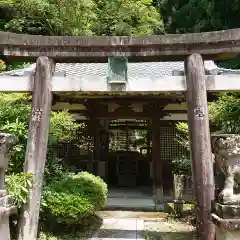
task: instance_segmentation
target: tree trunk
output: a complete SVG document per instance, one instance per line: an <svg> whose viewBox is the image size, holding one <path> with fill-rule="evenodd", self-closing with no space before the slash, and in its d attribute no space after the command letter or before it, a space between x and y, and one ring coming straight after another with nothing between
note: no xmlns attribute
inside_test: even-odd
<svg viewBox="0 0 240 240"><path fill-rule="evenodd" d="M42 56L37 59L33 90L32 111L29 126L28 139L25 158L24 171L32 174L33 175L32 179L33 183L29 193L29 198L27 203L22 207L19 219L19 225L18 240L37 240L39 215L41 196L42 184L46 159L47 148L51 109L52 100L51 85L52 76L54 69L54 65L51 59Z"/></svg>

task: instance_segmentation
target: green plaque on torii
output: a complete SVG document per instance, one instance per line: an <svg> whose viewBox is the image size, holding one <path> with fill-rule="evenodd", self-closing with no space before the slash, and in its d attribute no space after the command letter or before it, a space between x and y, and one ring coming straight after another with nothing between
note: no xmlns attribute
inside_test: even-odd
<svg viewBox="0 0 240 240"><path fill-rule="evenodd" d="M128 59L125 57L109 57L108 60L108 82L117 83L126 83L127 81L127 67Z"/></svg>

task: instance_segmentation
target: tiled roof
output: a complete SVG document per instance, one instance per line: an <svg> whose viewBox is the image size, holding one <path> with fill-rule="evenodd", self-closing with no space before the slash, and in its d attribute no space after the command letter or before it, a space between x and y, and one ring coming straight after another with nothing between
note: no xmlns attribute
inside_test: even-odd
<svg viewBox="0 0 240 240"><path fill-rule="evenodd" d="M150 77L165 76L171 76L173 70L180 70L180 71L184 70L184 62L139 62L137 63L128 63L128 76ZM79 76L90 75L107 76L108 72L108 67L107 63L88 63L84 64L57 64L56 69L57 72L63 72L65 71L67 75L72 75ZM205 67L210 70L218 67L211 61L205 62Z"/></svg>
<svg viewBox="0 0 240 240"><path fill-rule="evenodd" d="M184 62L139 62L137 63L128 63L128 76L131 77L138 77L136 76L142 77L149 76L147 77L172 76L172 71L176 70L180 71L184 71ZM66 75L79 76L87 76L91 75L100 76L107 76L108 72L108 63L75 63L77 64L69 63L57 63L55 72L65 72ZM2 75L15 75L20 76L25 74L25 72L33 71L35 68L35 63L26 68L2 73ZM208 70L218 69L217 65L212 61L205 61L205 68Z"/></svg>

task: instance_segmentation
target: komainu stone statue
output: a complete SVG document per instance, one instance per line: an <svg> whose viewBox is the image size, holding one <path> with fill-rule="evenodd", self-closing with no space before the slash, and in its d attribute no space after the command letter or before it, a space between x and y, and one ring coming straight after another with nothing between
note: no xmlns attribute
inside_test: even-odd
<svg viewBox="0 0 240 240"><path fill-rule="evenodd" d="M6 133L0 133L0 196L3 195L5 195L4 178L5 169L7 168L10 156L14 146L16 143L17 139L13 135Z"/></svg>
<svg viewBox="0 0 240 240"><path fill-rule="evenodd" d="M216 240L240 240L240 196L239 192L240 178L240 135L226 134L219 135L212 135L212 149L215 159L215 186L221 190L216 194L216 198L212 205L212 220L215 226L216 232ZM218 176L223 176L222 181L218 181L221 180Z"/></svg>
<svg viewBox="0 0 240 240"><path fill-rule="evenodd" d="M8 164L8 161L2 161L2 159L6 159L5 160L9 158L12 152L13 148L15 145L17 141L16 137L11 134L5 133L1 133L0 131L0 167L2 167L6 168Z"/></svg>
<svg viewBox="0 0 240 240"><path fill-rule="evenodd" d="M218 135L212 136L212 146L213 152L215 156L215 163L217 168L223 173L225 177L224 184L223 188L219 195L219 200L224 204L240 204L240 195L238 191L240 184L240 135L227 135L221 134L223 135Z"/></svg>
<svg viewBox="0 0 240 240"><path fill-rule="evenodd" d="M9 240L10 240L9 220L9 216L16 208L12 205L12 201L11 196L8 195L5 187L4 180L5 171L8 166L8 164L13 148L17 141L17 140L13 135L5 133L0 133L0 239Z"/></svg>

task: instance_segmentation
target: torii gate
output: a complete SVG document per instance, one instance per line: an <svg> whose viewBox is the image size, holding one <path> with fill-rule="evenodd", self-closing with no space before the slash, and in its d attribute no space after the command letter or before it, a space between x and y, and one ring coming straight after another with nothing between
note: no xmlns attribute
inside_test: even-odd
<svg viewBox="0 0 240 240"><path fill-rule="evenodd" d="M176 61L185 60L185 76L174 76L155 79L150 85L137 89L137 92L145 91L154 92L186 92L188 111L189 135L190 133L192 165L195 194L197 202L197 230L198 238L204 240L213 240L215 236L214 227L211 221L211 203L214 198L214 183L207 103L206 91L240 91L239 75L206 76L202 59L228 59L238 56L240 51L240 29L233 29L224 31L176 35L134 37L130 36L96 37L41 36L14 34L0 31L0 51L8 60L36 61L35 76L16 78L12 76L3 77L0 88L1 92L33 92L32 114L30 123L25 165L26 170L35 173L33 186L27 208L33 214L25 219L26 223L21 231L28 234L29 239L36 239L37 225L40 203L41 185L35 185L42 180L46 155L52 96L52 92L84 92L93 91L104 92L109 90L101 86L95 85L90 89L83 88L82 81L75 81L71 79L53 76L55 62L106 62L109 57L127 57L129 61L137 62L144 61ZM123 91L131 91L131 88L127 88Z"/></svg>

